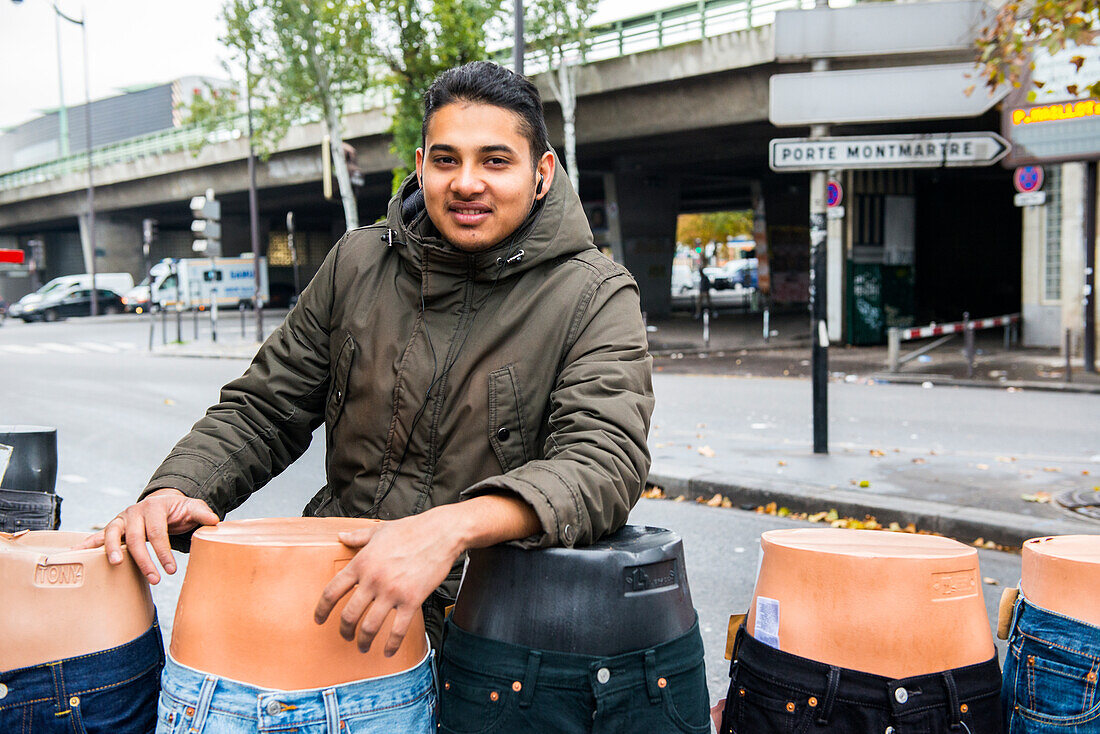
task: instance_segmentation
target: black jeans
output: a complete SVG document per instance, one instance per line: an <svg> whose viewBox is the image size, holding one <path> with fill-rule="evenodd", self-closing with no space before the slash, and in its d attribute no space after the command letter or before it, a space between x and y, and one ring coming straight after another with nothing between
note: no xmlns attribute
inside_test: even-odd
<svg viewBox="0 0 1100 734"><path fill-rule="evenodd" d="M996 657L982 663L937 673L896 680L881 676L831 666L777 650L752 638L740 629L735 654L731 667L731 683L719 734L941 734L952 731L961 734L1001 734L1001 714L999 700L1000 672Z"/></svg>
<svg viewBox="0 0 1100 734"><path fill-rule="evenodd" d="M703 645L697 624L683 636L648 649L605 658L532 649L469 634L448 621L445 629L438 679L440 690L440 724L443 734L476 734L528 732L555 734L590 732L596 734L685 732L703 734L710 731Z"/></svg>
<svg viewBox="0 0 1100 734"><path fill-rule="evenodd" d="M37 492L7 489L0 489L0 532L14 533L26 530L56 530L60 522L60 509L61 499L58 495Z"/></svg>

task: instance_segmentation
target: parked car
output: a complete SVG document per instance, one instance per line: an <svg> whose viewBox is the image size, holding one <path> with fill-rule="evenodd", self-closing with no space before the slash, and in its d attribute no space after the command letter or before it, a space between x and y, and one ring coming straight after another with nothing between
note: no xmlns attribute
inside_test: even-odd
<svg viewBox="0 0 1100 734"><path fill-rule="evenodd" d="M25 322L38 321L54 322L72 316L88 316L91 311L91 289L80 287L60 293L52 292L40 300L25 306L16 315ZM119 314L124 312L123 298L113 291L99 288L97 301L100 314Z"/></svg>
<svg viewBox="0 0 1100 734"><path fill-rule="evenodd" d="M722 267L717 274L711 276L712 286L717 290L724 290L740 288L756 288L758 284L758 273L757 258L732 260Z"/></svg>
<svg viewBox="0 0 1100 734"><path fill-rule="evenodd" d="M90 273L62 276L51 280L34 292L26 295L10 307L8 315L22 318L23 313L39 313L43 310L40 304L49 299L55 300L62 295L79 288L90 289L92 278ZM96 287L122 295L133 286L133 277L128 273L98 273L95 278Z"/></svg>

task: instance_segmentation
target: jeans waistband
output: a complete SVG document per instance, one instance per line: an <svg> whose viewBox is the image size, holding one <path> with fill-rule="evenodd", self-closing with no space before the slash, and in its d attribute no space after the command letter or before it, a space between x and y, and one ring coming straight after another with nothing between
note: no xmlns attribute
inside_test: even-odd
<svg viewBox="0 0 1100 734"><path fill-rule="evenodd" d="M212 708L255 721L260 729L302 726L334 716L337 711L342 718L408 705L434 691L432 667L433 652L429 651L421 662L409 670L389 675L314 689L284 690L265 688L199 671L181 664L168 654L161 683L161 692L173 700L195 707L196 713L192 727L201 730L208 711Z"/></svg>
<svg viewBox="0 0 1100 734"><path fill-rule="evenodd" d="M756 640L742 631L734 664L743 667L752 675L779 686L796 689L825 701L839 701L891 711L899 716L949 704L954 708L957 703L997 694L1001 685L1001 674L996 655L985 662L935 673L898 679L832 666L778 650Z"/></svg>
<svg viewBox="0 0 1100 734"><path fill-rule="evenodd" d="M1044 643L1056 645L1063 649L1089 657L1100 660L1100 627L1040 607L1029 601L1020 593L1017 599L1011 634L1019 633Z"/></svg>
<svg viewBox="0 0 1100 734"><path fill-rule="evenodd" d="M114 648L13 670L0 672L0 682L6 686L8 692L0 702L0 710L42 700L44 692L52 692L59 701L66 701L69 697L124 684L147 673L152 669L161 665L164 659L163 643L159 626L155 618L152 626L134 640Z"/></svg>
<svg viewBox="0 0 1100 734"><path fill-rule="evenodd" d="M648 648L609 657L592 656L545 650L537 650L472 634L447 621L441 654L449 664L487 676L523 681L537 675L537 685L576 690L598 690L611 692L636 686L645 681L647 686L656 680L656 676L671 675L693 669L703 661L704 651L697 620L689 631L679 637Z"/></svg>

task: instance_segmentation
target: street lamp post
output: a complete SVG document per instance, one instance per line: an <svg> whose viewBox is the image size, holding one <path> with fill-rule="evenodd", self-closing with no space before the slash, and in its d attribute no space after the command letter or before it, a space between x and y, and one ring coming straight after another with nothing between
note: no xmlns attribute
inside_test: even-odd
<svg viewBox="0 0 1100 734"><path fill-rule="evenodd" d="M84 65L85 109L84 121L87 162L87 217L86 224L90 254L90 267L92 296L90 304L90 312L92 316L98 315L98 301L96 285L96 266L97 248L95 230L94 186L92 164L91 110L88 49L86 27L86 8L79 19L69 16L58 7L56 0L51 0L51 5L55 13L55 24L57 32L58 71L59 87L59 114L60 158L68 154L68 135L67 112L64 102L60 26L60 20L65 20L81 27ZM15 4L21 4L24 0L11 0Z"/></svg>

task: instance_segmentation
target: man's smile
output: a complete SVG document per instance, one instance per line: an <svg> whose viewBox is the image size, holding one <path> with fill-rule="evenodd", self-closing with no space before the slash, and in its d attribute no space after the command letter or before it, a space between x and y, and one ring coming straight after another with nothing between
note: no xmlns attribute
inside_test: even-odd
<svg viewBox="0 0 1100 734"><path fill-rule="evenodd" d="M491 212L491 207L481 202L452 202L447 209L457 224L465 226L475 226L485 221Z"/></svg>

